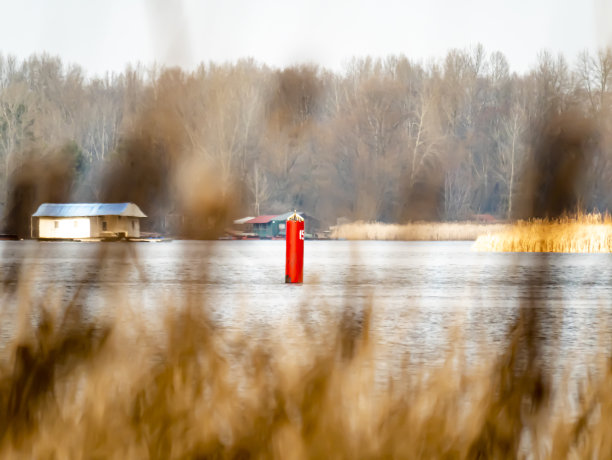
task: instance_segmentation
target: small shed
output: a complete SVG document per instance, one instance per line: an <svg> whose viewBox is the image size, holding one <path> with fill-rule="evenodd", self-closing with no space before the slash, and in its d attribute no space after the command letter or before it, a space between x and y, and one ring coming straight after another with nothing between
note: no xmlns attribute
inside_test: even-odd
<svg viewBox="0 0 612 460"><path fill-rule="evenodd" d="M312 216L304 212L297 212L298 215L304 219L305 229L305 233L308 235L313 235L320 229L321 225L320 221ZM285 224L287 220L295 212L291 211L274 217L273 222L276 222L279 230L278 233L279 236L285 236Z"/></svg>
<svg viewBox="0 0 612 460"><path fill-rule="evenodd" d="M266 215L262 216L258 216L243 223L247 224L252 225L253 232L261 238L272 238L278 236L279 232L279 223L277 219L275 221L276 215Z"/></svg>
<svg viewBox="0 0 612 460"><path fill-rule="evenodd" d="M32 237L43 239L77 239L115 237L140 237L140 219L146 216L135 203L42 203L32 217Z"/></svg>
<svg viewBox="0 0 612 460"><path fill-rule="evenodd" d="M256 234L261 238L281 238L285 236L286 224L287 219L295 212L291 211L280 215L269 215L259 216L245 222L245 224L252 225L253 231ZM320 223L317 219L302 212L296 213L305 220L305 230L307 234L314 234L320 227Z"/></svg>

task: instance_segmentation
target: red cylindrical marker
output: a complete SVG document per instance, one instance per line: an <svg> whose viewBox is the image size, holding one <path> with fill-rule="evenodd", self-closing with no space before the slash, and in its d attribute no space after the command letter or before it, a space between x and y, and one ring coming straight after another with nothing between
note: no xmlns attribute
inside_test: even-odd
<svg viewBox="0 0 612 460"><path fill-rule="evenodd" d="M285 283L302 283L303 279L304 234L304 219L295 213L286 221L286 266Z"/></svg>

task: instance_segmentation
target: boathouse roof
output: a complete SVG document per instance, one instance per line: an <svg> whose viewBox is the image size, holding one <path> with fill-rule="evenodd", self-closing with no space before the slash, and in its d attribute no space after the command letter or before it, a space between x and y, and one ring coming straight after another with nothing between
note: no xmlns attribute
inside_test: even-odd
<svg viewBox="0 0 612 460"><path fill-rule="evenodd" d="M259 216L245 222L245 223L252 224L265 224L270 222L276 218L276 215L265 215L263 216Z"/></svg>
<svg viewBox="0 0 612 460"><path fill-rule="evenodd" d="M42 203L32 217L81 217L104 216L110 215L130 217L147 217L135 203L124 202L126 203Z"/></svg>

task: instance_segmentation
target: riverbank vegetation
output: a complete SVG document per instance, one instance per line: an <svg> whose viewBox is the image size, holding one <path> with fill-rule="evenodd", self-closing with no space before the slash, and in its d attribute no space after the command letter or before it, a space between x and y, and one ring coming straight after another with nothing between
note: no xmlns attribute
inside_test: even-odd
<svg viewBox="0 0 612 460"><path fill-rule="evenodd" d="M551 252L574 253L612 253L612 217L608 214L590 213L592 214L579 214L573 217L567 216L556 219L532 219L525 221L519 221L515 224L496 231L480 235L476 240L473 249L480 251L511 252Z"/></svg>
<svg viewBox="0 0 612 460"><path fill-rule="evenodd" d="M469 49L455 49L422 63L403 56L353 58L340 73L309 65L273 69L248 59L226 64L204 63L190 71L174 68L128 66L121 74L89 75L80 67L48 55L34 55L23 62L0 54L0 198L4 227L0 232L28 237L30 216L41 202L136 202L147 215L145 230L191 237L216 237L234 218L299 209L332 226L339 219L391 222L465 220L476 214L490 214L502 219L546 216L554 192L567 190L553 216L580 203L587 209L612 209L610 86L611 49L567 58L542 51L532 68L523 74L514 73L502 53L476 46ZM170 222L182 222L182 228L169 229ZM563 178L564 184L554 183L550 177Z"/></svg>
<svg viewBox="0 0 612 460"><path fill-rule="evenodd" d="M444 223L434 222L417 222L405 224L388 224L376 222L353 222L332 227L331 237L336 239L359 240L387 240L410 241L475 241L479 235L500 232L508 228L507 224L484 224L473 222L448 222Z"/></svg>
<svg viewBox="0 0 612 460"><path fill-rule="evenodd" d="M609 429L612 423L612 359L603 352L587 364L594 370L576 384L569 380L555 386L541 361L542 348L537 308L519 308L518 318L500 349L481 352L479 361L468 360L459 338L454 337L442 365L413 363L409 350L392 352L400 367L381 366L377 361L383 343L372 328L377 308L371 304L362 310L347 306L336 313L305 304L299 321L283 324L283 331L272 328L249 332L247 324L222 325L215 321L202 296L191 297L185 304L166 303L164 321L155 321L151 311L109 300L101 316L87 319L80 307L78 296L61 309L55 300L27 299L5 305L19 305L20 311L3 308L3 338L0 348L0 455L4 458L222 458L285 459L332 458L538 458L607 458L612 449ZM19 328L7 330L6 325L17 322ZM5 291L5 299L17 299ZM610 332L603 326L603 338Z"/></svg>

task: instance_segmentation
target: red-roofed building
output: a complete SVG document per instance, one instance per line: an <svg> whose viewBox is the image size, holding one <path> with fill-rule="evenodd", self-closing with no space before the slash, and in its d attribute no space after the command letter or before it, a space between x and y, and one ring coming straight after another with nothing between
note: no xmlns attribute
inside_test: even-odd
<svg viewBox="0 0 612 460"><path fill-rule="evenodd" d="M279 215L266 215L262 216L258 216L244 223L252 225L253 231L255 233L261 238L272 238L284 233L285 229L285 220L278 219Z"/></svg>
<svg viewBox="0 0 612 460"><path fill-rule="evenodd" d="M271 222L278 215L266 215L262 216L259 216L246 221L246 222L243 223L250 224L267 224Z"/></svg>
<svg viewBox="0 0 612 460"><path fill-rule="evenodd" d="M285 236L285 228L287 219L293 214L293 211L278 215L264 215L249 219L241 219L239 220L241 224L249 226L252 228L252 232L261 238L281 238ZM320 226L320 222L316 219L302 212L298 212L299 215L304 218L306 231L314 234Z"/></svg>

